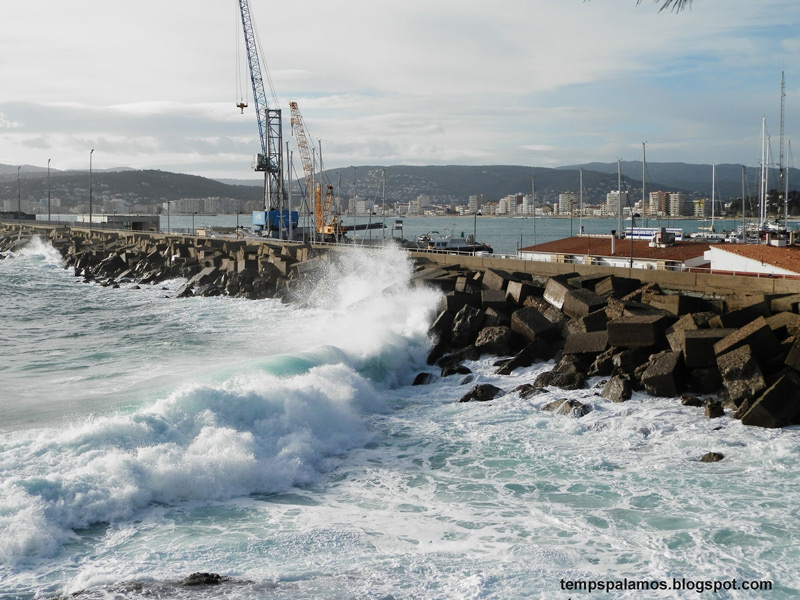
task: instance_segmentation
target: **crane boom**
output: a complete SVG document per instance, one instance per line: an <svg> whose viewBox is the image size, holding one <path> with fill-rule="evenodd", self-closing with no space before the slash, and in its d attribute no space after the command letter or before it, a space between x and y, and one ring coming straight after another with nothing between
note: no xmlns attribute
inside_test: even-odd
<svg viewBox="0 0 800 600"><path fill-rule="evenodd" d="M313 179L313 164L307 140L305 125L297 103L293 101L290 104L292 129L294 133L301 158L305 177L306 189L310 191Z"/></svg>
<svg viewBox="0 0 800 600"><path fill-rule="evenodd" d="M280 108L270 108L268 104L257 46L256 37L248 0L238 0L242 23L259 132L261 151L253 160L253 170L265 172L265 210L274 210L278 208L283 198L284 192L282 156L282 135L281 112Z"/></svg>
<svg viewBox="0 0 800 600"><path fill-rule="evenodd" d="M313 195L311 191L313 186L314 210L317 233L323 236L340 236L347 230L340 225L336 216L331 214L334 195L333 186L327 184L324 200L322 196L322 186L320 182L315 182L313 164L307 140L305 125L297 103L293 101L290 104L292 129L294 133L303 165L306 187L309 197Z"/></svg>

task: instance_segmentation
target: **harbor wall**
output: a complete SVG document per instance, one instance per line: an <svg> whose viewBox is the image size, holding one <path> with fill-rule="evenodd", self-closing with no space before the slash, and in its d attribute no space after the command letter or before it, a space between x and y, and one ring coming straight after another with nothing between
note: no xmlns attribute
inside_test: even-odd
<svg viewBox="0 0 800 600"><path fill-rule="evenodd" d="M412 253L412 256L422 256L436 263L444 265L460 265L474 270L495 269L514 272L523 272L540 277L549 277L561 274L576 272L582 275L608 274L624 277L634 277L646 283L656 283L664 289L707 294L732 295L795 293L800 292L800 279L795 279L766 276L757 277L753 276L721 274L702 272L620 268L606 266L534 261L505 258L478 257L444 254Z"/></svg>
<svg viewBox="0 0 800 600"><path fill-rule="evenodd" d="M513 272L524 272L540 278L575 272L584 275L609 274L624 277L634 277L646 283L656 283L663 288L678 291L725 295L800 293L800 279L796 279L768 276L753 276L720 274L696 271L681 271L621 268L607 266L549 262L449 254L440 254L411 251L410 256L415 258L420 257L441 265L460 265L474 270L495 269ZM177 242L198 247L213 248L234 242L246 243L255 246L262 245L294 247L297 243L288 243L266 238L217 238L170 233L96 229L80 227L45 225L32 222L6 221L0 223L0 228L8 233L17 232L21 235L39 235L52 239L75 236L85 239L100 241L117 240L124 243L140 243L146 240L154 243ZM336 249L329 246L313 245L315 249Z"/></svg>

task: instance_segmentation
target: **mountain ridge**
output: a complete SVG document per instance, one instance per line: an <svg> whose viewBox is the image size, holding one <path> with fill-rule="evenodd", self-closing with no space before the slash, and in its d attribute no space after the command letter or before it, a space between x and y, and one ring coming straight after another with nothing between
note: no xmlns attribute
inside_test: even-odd
<svg viewBox="0 0 800 600"><path fill-rule="evenodd" d="M346 199L355 195L368 201L383 202L383 173L386 173L385 193L387 203L408 202L424 194L439 204L465 204L470 195L484 194L486 201L496 201L509 194L530 194L534 186L538 202L556 202L561 192L579 192L579 169L583 170L584 200L587 205L603 202L607 193L617 189L617 163L596 163L550 168L512 165L356 166L327 170L319 176L324 183L333 185L336 192ZM223 181L198 176L151 169L145 170L119 168L93 171L93 187L98 199L117 198L141 205L154 205L183 198L223 197L258 203L262 196L263 183L257 179L240 181L230 180ZM712 166L683 163L646 163L646 192L659 190L685 192L690 198L711 197ZM47 168L32 165L14 166L0 164L0 200L15 205L19 194L24 200L38 202L47 197ZM79 205L88 197L88 171L60 171L53 169L50 174L51 191L68 207ZM741 165L721 164L716 167L717 195L723 202L741 196ZM620 166L623 177L623 190L629 190L634 201L641 199L642 162L638 161L621 161ZM745 193L756 196L758 168L746 168ZM789 182L800 182L800 169L789 169ZM301 179L293 194L297 207L303 194Z"/></svg>

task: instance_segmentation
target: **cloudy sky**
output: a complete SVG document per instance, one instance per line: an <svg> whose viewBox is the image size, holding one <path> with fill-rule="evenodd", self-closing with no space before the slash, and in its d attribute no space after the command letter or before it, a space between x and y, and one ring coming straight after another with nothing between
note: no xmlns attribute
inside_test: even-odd
<svg viewBox="0 0 800 600"><path fill-rule="evenodd" d="M786 75L786 137L795 137L800 158L800 2L796 0L694 0L691 10L659 13L657 4L625 0L407 0L392 2L371 0L249 0L289 141L289 101L297 100L313 141L321 140L325 166L417 164L503 164L554 166L594 161L639 160L646 140L648 162L759 163L761 120L765 117L776 162L779 149L781 71ZM242 115L237 108L237 47L243 48L237 0L39 0L35 3L6 0L0 12L0 164L45 166L50 158L54 169L87 168L92 147L94 168L152 168L215 177L254 178L249 161L260 145L252 105Z"/></svg>

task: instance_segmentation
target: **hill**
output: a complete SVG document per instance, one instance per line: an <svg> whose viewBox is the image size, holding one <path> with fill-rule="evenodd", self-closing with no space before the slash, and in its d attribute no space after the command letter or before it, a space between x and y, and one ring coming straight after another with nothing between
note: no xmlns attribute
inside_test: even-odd
<svg viewBox="0 0 800 600"><path fill-rule="evenodd" d="M475 166L361 166L327 170L322 177L344 198L357 197L377 202L384 198L383 173L386 172L385 195L387 203L408 202L424 194L437 204L465 204L470 195L483 194L487 201L495 201L509 194L529 194L534 184L538 201L556 202L561 192L579 192L579 169L583 169L584 198L587 205L603 202L607 193L617 188L617 163L589 163L552 169L507 165ZM262 190L255 175L253 181L224 182L198 176L155 170L93 171L93 197L97 202L120 200L140 210L184 198L228 198L244 202L243 209L260 206ZM646 190L683 191L691 198L711 197L711 166L679 163L647 163ZM0 203L15 209L19 193L24 202L40 202L47 199L47 169L28 165L21 167L18 189L17 166L0 165ZM52 193L66 210L88 202L89 175L87 171L52 171L50 178ZM725 202L741 195L741 167L737 165L717 165L718 196ZM623 188L630 190L635 201L641 198L642 162L622 162ZM747 193L757 195L757 169L747 168ZM800 170L790 169L790 182L800 182ZM302 194L295 189L295 204Z"/></svg>
<svg viewBox="0 0 800 600"><path fill-rule="evenodd" d="M464 204L470 195L485 194L487 201L494 201L507 195L519 193L530 194L534 185L538 201L556 202L559 194L568 191L579 192L579 173L575 170L501 165L487 166L450 166L363 166L327 170L324 175L327 181L338 185L339 174L342 180L341 193L344 197L352 197L354 188L357 196L371 200L380 200L382 196L382 171L386 171L386 202L407 202L422 194L430 196L435 202ZM613 174L587 170L583 174L585 201L589 203L604 202L607 193L617 188L616 169ZM624 189L641 190L641 181L631 178L626 178ZM671 186L672 191L692 191Z"/></svg>
<svg viewBox="0 0 800 600"><path fill-rule="evenodd" d="M646 164L647 174L646 190L683 191L687 190L710 198L712 182L712 164L664 163L648 163ZM717 195L725 201L742 196L742 165L730 164L717 164L716 170ZM617 163L599 163L595 162L582 165L559 167L560 170L572 170L581 168L585 170L617 175ZM641 190L642 168L642 161L621 161L620 168L623 177L638 181ZM757 195L759 172L758 167L746 167L745 172L745 195ZM790 188L793 181L800 183L800 170L792 168L789 172ZM777 169L770 169L770 189L777 188Z"/></svg>
<svg viewBox="0 0 800 600"><path fill-rule="evenodd" d="M92 171L93 198L99 202L110 199L123 200L131 204L151 206L184 198L203 198L214 197L231 198L244 201L258 201L262 196L262 188L245 185L228 185L215 180L197 176L154 170L116 170L112 171ZM0 165L0 200L13 200L12 205L21 194L23 200L38 201L47 198L48 186L46 171L33 167L22 167L18 184L16 166L11 174L7 165ZM53 171L50 176L51 196L60 199L62 207L69 208L88 202L89 186L89 171Z"/></svg>

